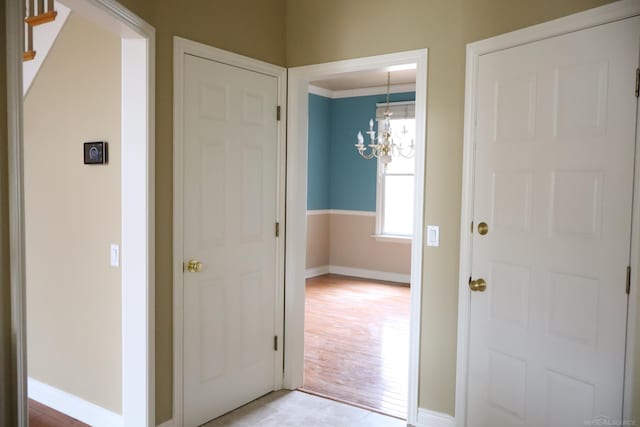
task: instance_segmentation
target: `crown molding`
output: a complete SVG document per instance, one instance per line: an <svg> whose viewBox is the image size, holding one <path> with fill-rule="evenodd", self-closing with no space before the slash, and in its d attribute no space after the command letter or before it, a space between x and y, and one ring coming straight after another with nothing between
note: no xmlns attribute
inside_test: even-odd
<svg viewBox="0 0 640 427"><path fill-rule="evenodd" d="M332 99L377 95L382 95L386 94L387 88L386 86L382 86L344 90L336 90L334 91L309 84L308 88L310 93ZM416 87L415 83L411 83L407 84L403 84L391 85L390 88L389 93L395 93L414 92L416 91Z"/></svg>

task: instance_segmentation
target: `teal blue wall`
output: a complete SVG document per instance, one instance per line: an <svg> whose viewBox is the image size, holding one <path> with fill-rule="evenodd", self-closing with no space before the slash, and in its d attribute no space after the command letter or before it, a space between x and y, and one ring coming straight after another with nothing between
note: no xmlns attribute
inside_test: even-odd
<svg viewBox="0 0 640 427"><path fill-rule="evenodd" d="M308 210L329 209L368 211L376 211L376 162L372 160L365 160L360 157L354 146L358 131L367 131L369 119L375 118L376 103L385 102L386 96L382 95L332 99L309 94L309 118L308 199L307 206ZM415 92L390 94L390 102L411 101L415 100Z"/></svg>
<svg viewBox="0 0 640 427"><path fill-rule="evenodd" d="M307 194L307 210L318 210L329 209L330 204L329 199L329 165L331 117L331 99L315 95L310 93L309 101L308 148L308 171Z"/></svg>

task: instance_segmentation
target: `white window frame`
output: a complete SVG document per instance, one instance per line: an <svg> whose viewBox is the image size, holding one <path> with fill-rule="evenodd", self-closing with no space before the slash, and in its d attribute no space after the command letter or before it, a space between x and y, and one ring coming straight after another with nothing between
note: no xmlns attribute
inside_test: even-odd
<svg viewBox="0 0 640 427"><path fill-rule="evenodd" d="M376 221L374 239L381 242L404 243L410 244L412 241L412 235L396 235L385 233L383 229L384 219L384 166L381 161L377 158L376 187ZM402 102L389 102L389 108L392 113L402 119L415 119L415 101L404 101ZM377 109L376 118L378 122L382 117L382 113L387 105L386 102L376 104ZM415 181L416 174L414 169L413 177ZM393 174L401 177L404 174Z"/></svg>

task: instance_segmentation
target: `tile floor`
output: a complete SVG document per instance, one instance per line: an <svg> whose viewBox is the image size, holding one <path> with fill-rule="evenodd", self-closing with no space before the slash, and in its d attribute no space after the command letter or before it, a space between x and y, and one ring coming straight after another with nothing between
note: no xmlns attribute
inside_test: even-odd
<svg viewBox="0 0 640 427"><path fill-rule="evenodd" d="M238 409L206 424L202 427L219 427L224 426L247 427L379 427L406 427L406 422L401 420L302 392L298 391L277 391L269 394Z"/></svg>

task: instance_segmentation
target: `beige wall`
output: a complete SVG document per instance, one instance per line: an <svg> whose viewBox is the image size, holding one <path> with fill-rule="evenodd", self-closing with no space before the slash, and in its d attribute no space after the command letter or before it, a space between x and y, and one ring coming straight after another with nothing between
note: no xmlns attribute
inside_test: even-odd
<svg viewBox="0 0 640 427"><path fill-rule="evenodd" d="M429 48L428 113L425 217L426 223L440 225L441 243L440 248L426 248L424 256L423 299L420 374L420 407L450 414L454 414L457 302L463 125L465 47L466 43L506 32L603 4L608 0L541 0L533 2L501 0L405 0L391 3L383 0L287 0L287 62L290 67L419 48ZM389 22L402 24L394 31L371 31L371 23Z"/></svg>
<svg viewBox="0 0 640 427"><path fill-rule="evenodd" d="M307 253L306 269L328 266L337 266L409 275L411 270L411 244L401 243L377 241L372 236L375 232L375 216L368 216L333 213L307 214Z"/></svg>
<svg viewBox="0 0 640 427"><path fill-rule="evenodd" d="M411 244L376 241L371 235L375 233L375 216L363 216L339 214L331 214L330 223L330 265L410 275L411 266Z"/></svg>
<svg viewBox="0 0 640 427"><path fill-rule="evenodd" d="M156 266L156 420L159 424L171 418L173 377L172 336L172 207L173 93L173 36L179 36L282 66L286 65L285 54L285 0L212 0L208 1L188 0L119 0L123 4L155 27L157 40L156 72Z"/></svg>
<svg viewBox="0 0 640 427"><path fill-rule="evenodd" d="M120 188L121 40L72 12L24 101L25 208L27 284L27 322L28 368L30 377L121 414L122 387L121 308L121 269L110 267L110 243L119 244L121 231ZM109 142L109 164L105 166L83 165L83 142L96 140Z"/></svg>
<svg viewBox="0 0 640 427"><path fill-rule="evenodd" d="M296 66L425 47L429 48L429 83L426 218L428 223L441 224L442 247L426 249L424 258L425 276L423 311L423 358L421 362L420 407L453 413L454 395L459 202L460 196L464 79L464 49L467 42L495 35L600 5L609 0L541 0L529 2L506 0L400 0L393 2L378 0L214 0L207 2L192 0L119 0L157 29L156 146L156 255L156 392L157 422L171 418L172 373L171 255L172 167L172 35L178 35L279 65ZM0 101L0 174L6 174L6 163L2 160L6 150L5 107ZM0 235L0 280L5 280L8 272L6 256L7 238ZM401 22L401 26L395 32L371 31L371 22ZM0 97L5 86L4 54L0 57ZM0 230L7 228L6 208L0 211ZM7 285L4 281L1 303L8 304ZM640 417L640 388L636 389L636 409ZM0 187L0 204L6 197L6 184Z"/></svg>
<svg viewBox="0 0 640 427"><path fill-rule="evenodd" d="M322 214L307 214L306 269L329 266L330 261L329 251L330 237L330 213L324 213Z"/></svg>
<svg viewBox="0 0 640 427"><path fill-rule="evenodd" d="M14 412L15 395L13 387L13 378L11 356L11 327L9 266L8 191L7 180L8 176L7 153L7 138L6 71L6 43L5 6L3 1L0 5L0 345L2 349L0 353L0 425L5 426L14 425Z"/></svg>

